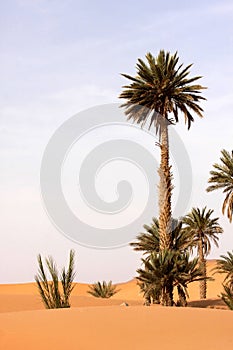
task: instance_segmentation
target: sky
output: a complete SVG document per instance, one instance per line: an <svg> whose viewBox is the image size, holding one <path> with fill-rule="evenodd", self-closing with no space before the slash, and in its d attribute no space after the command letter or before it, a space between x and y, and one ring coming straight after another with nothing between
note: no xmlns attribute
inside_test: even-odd
<svg viewBox="0 0 233 350"><path fill-rule="evenodd" d="M40 174L41 164L46 147L54 132L71 117L89 108L104 104L119 103L118 97L126 81L119 73L135 74L135 61L150 51L156 56L161 48L173 52L178 51L181 62L194 64L191 70L192 75L202 75L201 84L209 88L205 92L207 101L202 104L204 111L204 119L197 119L189 132L182 121L174 128L183 142L192 166L191 196L187 208L207 206L213 210L224 230L217 248L213 248L209 258L216 258L233 248L233 237L232 226L220 211L224 196L220 193L205 193L211 165L219 160L221 149L232 150L233 122L232 116L233 104L233 25L233 3L229 1L151 1L137 2L130 0L121 1L27 0L10 0L0 4L0 73L1 77L0 110L1 123L0 128L0 187L1 191L0 206L0 229L1 234L0 257L0 283L17 283L33 281L37 266L36 258L38 254L53 256L59 266L66 264L69 250L75 248L77 267L77 282L92 282L100 280L126 281L134 277L140 264L140 255L127 246L116 249L93 249L79 244L60 233L47 214L42 199L40 185ZM144 146L153 153L155 140L150 134L147 138L135 128L122 129L95 130L70 151L64 168L63 191L67 201L77 215L82 212L85 203L76 202L75 181L74 176L86 154L105 138L116 139L120 135ZM115 200L112 188L125 176L140 190L133 207L129 211L127 215L117 219L114 225L124 225L124 220L143 208L141 197L145 202L146 187L137 186L137 181L142 181L140 171L115 162L111 171L102 169L96 179L99 195L105 201ZM172 159L175 179L174 201L182 187L177 175L176 160ZM84 211L85 220L95 226L95 213ZM106 222L102 217L101 222L110 225L106 215ZM137 236L141 229L131 234ZM114 181L108 179L114 174ZM159 155L155 152L157 163Z"/></svg>

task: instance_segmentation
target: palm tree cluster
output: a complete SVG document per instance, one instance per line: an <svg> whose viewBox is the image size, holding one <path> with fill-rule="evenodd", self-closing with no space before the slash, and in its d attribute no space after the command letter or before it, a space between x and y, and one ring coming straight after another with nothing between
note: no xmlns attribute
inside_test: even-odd
<svg viewBox="0 0 233 350"><path fill-rule="evenodd" d="M136 75L121 74L131 82L124 87L119 97L125 100L122 106L128 119L133 121L142 126L155 127L155 132L159 137L160 158L158 195L159 213L158 219L153 219L152 226L144 225L146 232L138 235L136 241L131 243L134 250L143 251L142 268L138 269L138 282L145 298L146 303L156 302L170 306L174 304L173 290L177 289L178 298L176 305L187 306L188 284L195 281L200 281L200 298L206 298L207 283L206 258L210 252L212 242L218 247L218 235L223 232L218 222L218 218L212 218L213 210L194 208L180 220L172 219L172 171L170 163L169 144L169 126L178 123L181 113L189 129L194 121L194 114L203 118L203 110L199 103L206 99L200 94L205 87L197 83L202 76L190 77L191 64L185 67L179 63L178 53L172 54L161 50L156 58L150 52L146 56L146 62L139 58L136 67ZM67 272L63 269L59 281L59 273L52 258L45 259L52 281L48 282L40 254L38 257L39 271L35 278L43 301L47 308L58 307L70 307L69 297L73 289L74 269L74 252L71 250L69 266ZM231 223L233 212L233 153L222 150L221 164L213 164L214 170L210 172L209 186L206 191L221 189L226 195L222 209L224 215L226 208L228 218ZM103 281L92 284L88 293L96 297L109 298L117 292L116 287L110 282ZM230 271L224 286L223 300L233 306L233 275ZM218 261L218 270L226 273L227 264L233 260L233 256L228 253L228 257ZM189 256L195 252L197 257L192 260ZM62 291L58 288L62 285Z"/></svg>
<svg viewBox="0 0 233 350"><path fill-rule="evenodd" d="M144 225L146 232L142 233L137 236L136 241L129 244L137 251L142 251L145 258L142 259L143 268L137 270L138 275L137 279L144 296L146 305L152 303L161 303L162 305L171 306L175 304L178 306L186 306L188 294L187 288L189 283L196 281L200 281L200 298L206 298L206 282L207 278L205 257L209 254L211 246L211 241L217 245L218 237L217 235L222 232L222 228L218 225L218 218L211 218L213 210L193 208L191 212L189 213L180 221L173 219L171 227L171 248L161 252L159 249L159 221L154 218L151 226ZM173 289L177 287L178 300L174 304L173 295ZM190 260L190 254L197 250L197 257Z"/></svg>
<svg viewBox="0 0 233 350"><path fill-rule="evenodd" d="M145 257L143 261L144 269L138 270L141 289L147 299L158 300L164 305L171 305L173 301L173 289L175 285L185 295L187 281L184 283L178 282L178 276L181 272L180 267L189 258L189 253L196 249L198 258L198 265L195 259L193 263L199 271L200 282L200 298L206 298L206 256L210 253L211 242L218 246L218 234L223 231L218 222L218 218L211 219L212 210L193 208L191 212L184 217L175 231L172 216L172 172L169 157L169 125L179 122L179 115L182 113L189 129L194 120L194 114L203 118L203 110L200 105L201 101L206 99L200 93L206 88L196 82L202 77L190 77L190 69L192 65L184 66L180 64L177 52L173 55L168 52L161 50L156 58L150 52L146 56L146 60L138 59L136 66L136 75L121 74L130 82L124 87L119 97L125 100L122 106L128 119L142 126L155 127L155 133L159 135L160 159L160 165L158 171L160 179L158 200L159 208L159 215L158 220L154 220L152 226L144 226L147 232L138 236L137 241L131 244L135 250L143 250ZM222 209L223 215L227 209L227 215L230 222L232 221L233 209L233 153L222 150L221 164L214 164L214 170L210 172L208 192L221 188L226 195ZM178 246L183 239L184 245L181 250ZM176 236L179 232L180 237Z"/></svg>
<svg viewBox="0 0 233 350"><path fill-rule="evenodd" d="M137 269L138 274L137 278L145 299L145 304L148 305L152 302L155 303L163 303L163 305L170 306L174 305L173 296L173 290L176 286L178 294L178 299L176 303L177 306L187 306L187 295L188 297L187 288L188 284L194 281L198 281L203 278L196 259L190 261L188 252L181 254L171 250L169 251L165 251L161 253L152 253L148 260L141 259L144 265L144 269ZM166 295L169 298L165 299Z"/></svg>
<svg viewBox="0 0 233 350"><path fill-rule="evenodd" d="M119 291L119 290L115 289L118 287L114 285L113 286L112 281L109 281L108 283L105 281L101 282L97 282L89 286L89 290L90 289L87 293L88 293L95 297L100 298L109 298L111 297Z"/></svg>

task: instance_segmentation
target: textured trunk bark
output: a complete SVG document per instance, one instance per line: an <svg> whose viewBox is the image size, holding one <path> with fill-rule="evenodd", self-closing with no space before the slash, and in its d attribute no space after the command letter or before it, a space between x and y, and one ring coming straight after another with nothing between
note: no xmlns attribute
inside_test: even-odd
<svg viewBox="0 0 233 350"><path fill-rule="evenodd" d="M173 306L174 302L173 301L173 286L171 280L170 283L169 281L165 287L164 285L164 287L161 294L161 305L164 306Z"/></svg>
<svg viewBox="0 0 233 350"><path fill-rule="evenodd" d="M171 248L171 203L172 185L171 181L172 177L171 172L171 168L169 164L169 150L168 127L168 123L161 121L160 125L161 129L160 142L161 158L160 167L158 171L160 179L159 186L159 247L159 251L162 252ZM173 306L173 287L172 282L170 283L168 282L163 291L161 297L161 304L165 306Z"/></svg>
<svg viewBox="0 0 233 350"><path fill-rule="evenodd" d="M144 305L146 306L150 306L151 304L151 298L147 296L145 298Z"/></svg>
<svg viewBox="0 0 233 350"><path fill-rule="evenodd" d="M171 179L172 177L171 172L171 168L169 164L169 151L168 128L167 123L164 123L161 127L161 140L160 144L161 154L161 158L160 167L158 171L160 179L159 188L159 250L163 251L171 247L171 202L172 186Z"/></svg>
<svg viewBox="0 0 233 350"><path fill-rule="evenodd" d="M201 270L204 277L206 277L206 261L204 257L203 251L202 242L203 241L199 240L198 245L198 250L199 262L199 266ZM200 280L200 299L206 299L206 295L207 285L206 280L202 280L201 282Z"/></svg>

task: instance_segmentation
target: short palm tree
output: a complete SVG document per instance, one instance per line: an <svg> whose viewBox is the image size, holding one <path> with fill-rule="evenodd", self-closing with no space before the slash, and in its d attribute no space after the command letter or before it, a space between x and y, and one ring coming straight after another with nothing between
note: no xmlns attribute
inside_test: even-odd
<svg viewBox="0 0 233 350"><path fill-rule="evenodd" d="M145 289L141 288L143 290L145 299L155 296L160 299L160 303L164 306L173 306L173 290L174 268L174 260L173 262L174 254L170 251L164 251L160 253L152 253L149 259L142 259L144 267L143 269L138 269L137 272L138 274L137 279Z"/></svg>
<svg viewBox="0 0 233 350"><path fill-rule="evenodd" d="M150 303L156 304L160 304L160 294L161 296L160 286L154 285L153 286L153 282L148 278L151 278L147 276L145 279L145 276L143 275L146 270L147 272L146 268L144 269L140 269L136 271L140 274L139 275L137 278L137 284L140 288L140 292L143 293L144 301L144 305L149 306L152 304ZM144 277L144 282L140 281L140 277L141 278Z"/></svg>
<svg viewBox="0 0 233 350"><path fill-rule="evenodd" d="M142 259L144 265L144 269L137 269L138 274L137 278L147 304L148 304L152 301L159 300L162 305L171 306L174 304L173 299L173 288L177 287L179 299L177 303L181 306L186 306L187 302L186 299L188 295L187 291L187 287L189 283L203 279L203 275L198 265L197 259L190 261L189 254L171 250L157 253L152 253L148 259ZM165 300L164 293L166 297Z"/></svg>
<svg viewBox="0 0 233 350"><path fill-rule="evenodd" d="M188 284L195 281L202 281L207 279L207 277L203 276L203 274L198 263L198 259L196 258L190 261L190 257L188 252L186 252L182 254L178 253L176 259L176 268L177 270L176 277L173 285L177 287L178 294L179 300L178 298L177 305L180 306L187 306L187 297L189 297L188 292Z"/></svg>
<svg viewBox="0 0 233 350"><path fill-rule="evenodd" d="M101 282L97 282L89 286L89 290L90 289L87 293L88 293L95 297L100 298L109 298L111 297L118 292L117 287L117 286L112 285L112 281L109 281L108 283L105 281Z"/></svg>
<svg viewBox="0 0 233 350"><path fill-rule="evenodd" d="M213 167L215 169L210 172L211 177L209 178L208 182L212 184L207 189L208 192L220 189L222 189L224 194L227 194L223 203L222 209L223 215L227 208L227 216L230 222L232 221L233 209L233 151L228 153L225 149L221 151L222 155L220 159L222 164L214 164Z"/></svg>
<svg viewBox="0 0 233 350"><path fill-rule="evenodd" d="M38 272L35 276L35 278L40 295L44 304L46 308L50 309L59 308L70 308L70 301L69 301L71 293L75 285L73 283L75 275L74 268L74 259L75 253L71 249L69 259L69 265L67 271L63 268L59 278L59 273L57 269L56 265L52 257L45 258L46 265L51 276L51 280L48 280L43 264L42 260L41 255L38 255L38 263L39 265Z"/></svg>
<svg viewBox="0 0 233 350"><path fill-rule="evenodd" d="M161 50L156 58L150 52L146 56L146 62L139 58L136 67L137 73L135 77L125 74L121 74L132 82L128 85L124 86L120 98L127 100L122 106L125 110L128 119L132 120L138 124L144 125L149 120L149 128L154 124L156 132L159 135L161 155L161 159L159 171L160 180L159 187L159 241L160 251L169 249L171 244L171 205L172 181L171 168L169 162L169 148L168 125L178 122L180 111L183 115L189 129L194 119L192 113L202 117L202 109L198 103L205 98L200 95L201 90L205 88L195 82L202 77L189 77L191 65L187 65L184 69L183 64L179 64L179 58L176 52L173 56L168 52Z"/></svg>
<svg viewBox="0 0 233 350"><path fill-rule="evenodd" d="M213 215L213 210L209 209L208 212L205 206L201 211L199 208L193 208L190 213L185 216L182 220L185 226L184 231L189 233L193 243L197 248L198 255L199 265L204 277L206 277L206 256L210 253L211 247L211 241L218 247L218 235L224 231L218 223L218 218L211 218L212 213ZM200 281L200 298L205 300L206 296L207 286L206 279Z"/></svg>

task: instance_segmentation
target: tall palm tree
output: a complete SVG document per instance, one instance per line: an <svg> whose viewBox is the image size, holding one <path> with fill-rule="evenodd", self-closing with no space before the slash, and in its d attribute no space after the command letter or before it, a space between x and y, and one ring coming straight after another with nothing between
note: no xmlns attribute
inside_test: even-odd
<svg viewBox="0 0 233 350"><path fill-rule="evenodd" d="M222 210L223 214L224 214L227 207L227 216L230 222L232 221L233 209L233 150L230 155L230 153L224 149L221 151L222 155L220 159L222 164L213 164L214 169L210 173L211 177L209 178L208 182L213 184L207 188L207 192L214 191L214 190L223 189L223 193L227 195L223 203Z"/></svg>
<svg viewBox="0 0 233 350"><path fill-rule="evenodd" d="M159 241L160 251L170 248L171 242L171 207L172 181L171 168L169 162L169 149L168 126L177 122L179 113L182 112L189 128L194 120L192 112L202 117L202 109L199 105L200 100L205 100L199 93L205 88L195 82L201 78L201 76L189 78L191 64L183 68L183 64L179 64L179 58L176 52L173 56L168 52L161 50L156 58L150 52L146 56L146 62L139 58L136 66L137 74L135 77L125 74L121 74L132 82L128 85L124 86L120 98L127 100L122 106L125 110L127 117L138 124L144 125L149 120L149 128L154 124L156 132L159 136L160 143L161 157L159 172L160 179L159 188Z"/></svg>
<svg viewBox="0 0 233 350"><path fill-rule="evenodd" d="M209 209L208 212L205 206L201 211L199 208L192 208L191 212L182 219L185 226L183 230L187 232L191 235L193 243L197 248L199 262L199 266L202 272L204 277L206 277L206 256L210 253L211 247L211 241L218 247L218 234L224 231L218 223L218 218L211 218L212 213L213 215L213 210ZM205 300L206 296L207 286L206 279L200 281L200 298Z"/></svg>

